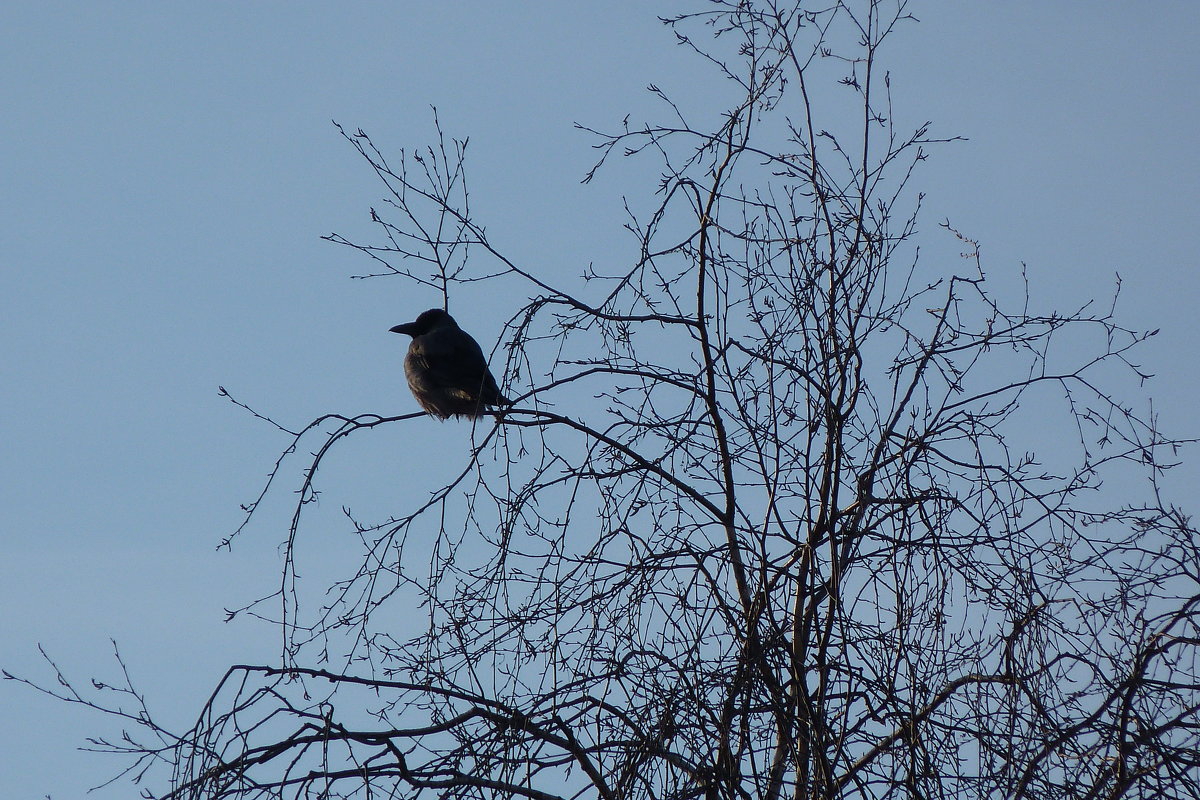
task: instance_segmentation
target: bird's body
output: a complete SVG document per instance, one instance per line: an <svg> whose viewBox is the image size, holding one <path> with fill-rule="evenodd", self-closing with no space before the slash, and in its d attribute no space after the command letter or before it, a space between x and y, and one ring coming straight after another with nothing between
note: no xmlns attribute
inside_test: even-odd
<svg viewBox="0 0 1200 800"><path fill-rule="evenodd" d="M418 316L415 321L391 328L391 332L404 333L413 337L404 362L405 373L409 387L417 401L426 412L443 419L453 416L477 417L485 413L488 407L507 404L489 370L481 348L473 338L459 327L451 316L441 309L431 309Z"/></svg>

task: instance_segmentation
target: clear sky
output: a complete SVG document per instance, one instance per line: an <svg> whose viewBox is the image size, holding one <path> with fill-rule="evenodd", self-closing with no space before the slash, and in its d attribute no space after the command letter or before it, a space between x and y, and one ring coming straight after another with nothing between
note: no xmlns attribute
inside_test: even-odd
<svg viewBox="0 0 1200 800"><path fill-rule="evenodd" d="M431 104L451 134L471 137L473 203L494 239L552 278L621 256L619 183L578 184L593 155L573 121L606 128L651 106L643 88L652 82L699 103L709 89L654 15L680 9L683 2L524 3L72 2L9 0L0 29L0 486L0 667L39 676L38 642L75 678L116 678L109 639L116 639L138 684L165 720L184 728L228 663L271 660L278 646L274 629L224 620L222 610L270 592L276 584L278 531L264 522L226 553L213 548L237 523L285 440L217 395L218 386L294 425L327 411L397 413L414 410L399 368L405 342L386 330L439 301L396 281L351 281L370 266L355 253L318 240L326 232L365 237L379 188L329 120L369 131L386 152L429 141ZM1027 262L1034 291L1066 307L1109 293L1116 272L1124 279L1122 318L1132 327L1163 328L1144 355L1162 424L1176 433L1196 435L1200 281L1195 259L1200 212L1200 158L1197 154L1200 3L913 1L920 24L900 33L887 54L898 106L912 121L934 120L936 131L970 138L935 152L918 184L929 194L922 228L933 238L943 218L981 242L986 263L999 271ZM75 798L122 766L114 759L75 751L87 736L114 732L104 721L4 682L0 691L0 798ZM403 492L412 453L459 446L463 431L423 421L372 440L357 488L365 495ZM471 330L489 350L518 297L481 303ZM1189 502L1200 470L1191 465L1171 482ZM125 786L92 797L129 797Z"/></svg>

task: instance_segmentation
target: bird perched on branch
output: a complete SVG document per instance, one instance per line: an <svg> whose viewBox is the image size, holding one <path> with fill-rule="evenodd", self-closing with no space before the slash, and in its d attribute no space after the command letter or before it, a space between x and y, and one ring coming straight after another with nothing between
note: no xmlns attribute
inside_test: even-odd
<svg viewBox="0 0 1200 800"><path fill-rule="evenodd" d="M409 387L420 406L428 413L443 419L453 416L478 418L490 407L510 403L501 394L478 343L458 325L445 310L434 308L421 313L415 321L391 327L390 332L407 334L413 337L404 361L405 373Z"/></svg>

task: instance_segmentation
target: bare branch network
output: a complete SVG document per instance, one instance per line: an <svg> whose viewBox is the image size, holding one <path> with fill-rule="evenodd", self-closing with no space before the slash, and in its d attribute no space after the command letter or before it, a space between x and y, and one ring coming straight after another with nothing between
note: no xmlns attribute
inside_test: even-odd
<svg viewBox="0 0 1200 800"><path fill-rule="evenodd" d="M380 275L439 290L448 302L467 283L520 288L529 298L505 329L502 390L515 405L479 421L459 472L422 504L372 523L348 517L359 566L324 588L300 581L295 565L308 537L334 535L305 527L325 458L346 439L419 416L325 416L293 434L263 497L305 462L283 544L287 562L278 591L241 611L275 619L284 635L281 664L232 666L191 729L173 737L136 711L125 715L143 728L108 746L158 778L148 796L171 798L501 798L637 800L824 798L1200 798L1200 549L1192 522L1158 492L1180 444L1107 388L1144 381L1132 353L1150 335L1121 327L1108 306L1039 313L1035 299L988 282L976 244L960 235L965 258L949 267L919 259L917 168L935 141L928 126L898 128L881 46L910 20L904 0L781 3L716 1L665 22L732 98L722 114L683 109L656 87L669 121L594 131L599 169L621 156L659 175L655 191L626 202L637 254L565 288L499 247L469 208L465 143L438 132L433 146L387 158L363 131L341 131L379 178L386 198L370 215L379 237L370 244L329 236L368 255Z"/></svg>

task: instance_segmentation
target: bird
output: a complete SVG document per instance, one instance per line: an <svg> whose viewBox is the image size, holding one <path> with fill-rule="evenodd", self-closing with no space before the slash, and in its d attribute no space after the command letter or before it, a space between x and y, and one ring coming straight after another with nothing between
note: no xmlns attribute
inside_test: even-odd
<svg viewBox="0 0 1200 800"><path fill-rule="evenodd" d="M488 367L480 345L443 309L434 308L421 313L415 321L394 326L389 331L413 336L403 363L408 385L417 402L426 412L443 420L453 416L475 418L483 415L489 407L508 405Z"/></svg>

